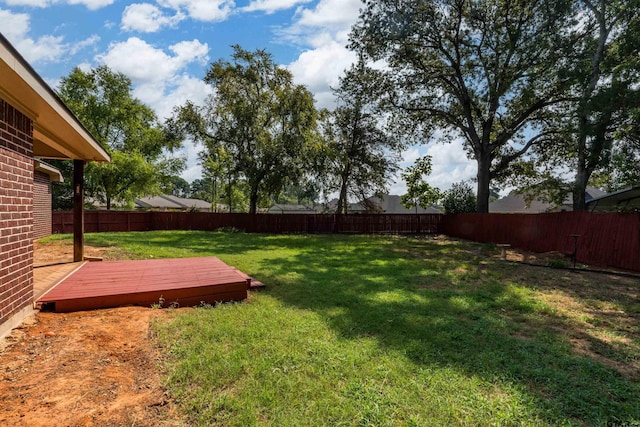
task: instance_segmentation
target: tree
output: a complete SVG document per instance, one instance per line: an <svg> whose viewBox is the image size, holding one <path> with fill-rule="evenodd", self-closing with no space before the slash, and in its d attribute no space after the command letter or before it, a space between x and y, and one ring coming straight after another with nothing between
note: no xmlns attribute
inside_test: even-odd
<svg viewBox="0 0 640 427"><path fill-rule="evenodd" d="M138 152L126 153L119 151L111 151L111 162L103 164L92 162L87 165L86 174L86 186L87 192L98 201L106 205L107 210L111 209L113 201L130 202L139 195L158 191L157 185L159 178L153 164L146 161Z"/></svg>
<svg viewBox="0 0 640 427"><path fill-rule="evenodd" d="M562 41L570 10L570 1L558 0L397 0L368 1L351 35L351 47L366 54L372 60L385 60L388 67L385 103L402 119L419 126L429 140L438 139L446 142L456 135L462 137L470 154L477 161L477 212L487 212L491 180L509 173L510 164L533 148L553 141L555 130L543 128L550 115L549 107L564 101L567 78L560 72L564 56Z"/></svg>
<svg viewBox="0 0 640 427"><path fill-rule="evenodd" d="M440 192L437 188L431 186L424 178L430 174L432 170L432 161L431 156L425 155L415 161L414 165L407 168L402 176L407 186L407 193L400 197L404 206L407 209L415 208L417 213L418 206L425 208L437 202L442 196Z"/></svg>
<svg viewBox="0 0 640 427"><path fill-rule="evenodd" d="M470 213L476 211L476 196L474 195L472 187L468 183L463 181L464 182L454 183L450 189L445 192L442 201L445 214Z"/></svg>
<svg viewBox="0 0 640 427"><path fill-rule="evenodd" d="M228 150L223 145L209 145L207 150L200 152L200 158L203 169L203 173L210 183L211 199L216 204L225 197L229 208L229 212L233 211L235 199L238 199L239 195L233 196L237 192L238 174L234 159ZM214 205L214 211L217 211L217 205ZM221 193L224 192L224 197Z"/></svg>
<svg viewBox="0 0 640 427"><path fill-rule="evenodd" d="M324 188L327 193L337 191L339 195L336 213L347 213L348 201L350 196L363 199L386 192L388 182L391 176L398 168L399 150L402 146L400 139L383 127L384 119L376 109L376 88L379 82L379 73L366 67L362 60L350 68L340 80L340 87L334 90L338 106L333 112L325 114L323 122L324 147L319 151L322 158L320 170Z"/></svg>
<svg viewBox="0 0 640 427"><path fill-rule="evenodd" d="M193 180L190 186L190 197L198 199L204 200L211 203L214 201L212 194L213 194L212 187L213 186L211 178L207 176L203 176L202 178Z"/></svg>
<svg viewBox="0 0 640 427"><path fill-rule="evenodd" d="M183 178L179 176L172 176L168 178L168 183L163 187L163 192L174 196L186 198L190 197L191 191L191 186L188 181Z"/></svg>
<svg viewBox="0 0 640 427"><path fill-rule="evenodd" d="M63 177L64 181L55 183L52 184L52 210L69 210L73 209L74 199L72 184L73 170L73 162L61 160L46 160L49 163L60 171Z"/></svg>
<svg viewBox="0 0 640 427"><path fill-rule="evenodd" d="M305 145L312 139L316 128L316 112L311 93L303 86L293 84L291 72L276 65L271 55L263 50L249 52L235 45L231 62L221 59L213 63L203 80L215 89L204 108L189 103L179 109L170 124L173 129L190 135L196 140L203 143L207 154L213 154L222 146L233 158L235 173L244 177L249 187L249 213L256 213L259 199L267 200L270 196L278 193L287 181L296 182L301 175Z"/></svg>
<svg viewBox="0 0 640 427"><path fill-rule="evenodd" d="M276 199L276 203L291 204L301 204L305 203L309 205L315 205L319 198L320 193L317 182L303 179L299 184L289 184L285 186L280 194Z"/></svg>
<svg viewBox="0 0 640 427"><path fill-rule="evenodd" d="M184 168L184 160L180 158L172 158L164 155L182 146L180 140L172 138L159 123L155 114L151 109L132 96L131 91L131 82L124 74L114 72L104 65L86 72L76 67L67 77L62 79L59 91L59 96L95 138L105 147L112 157L112 163L99 164L91 163L86 170L86 193L96 199L106 203L109 210L113 201L130 202L136 197L159 192L161 187ZM70 181L72 177L64 177Z"/></svg>
<svg viewBox="0 0 640 427"><path fill-rule="evenodd" d="M612 186L615 181L629 182L629 178L633 178L640 157L637 149L638 131L636 119L637 112L640 108L640 80L638 50L640 46L640 0L579 0L576 12L582 23L575 31L580 42L575 47L568 73L573 79L571 90L573 97L559 124L567 131L565 145L561 150L553 150L552 164L562 164L571 169L574 174L573 182L569 183L556 175L548 181L561 190L570 191L573 195L573 210L586 210L585 190L593 174L601 182L607 182Z"/></svg>

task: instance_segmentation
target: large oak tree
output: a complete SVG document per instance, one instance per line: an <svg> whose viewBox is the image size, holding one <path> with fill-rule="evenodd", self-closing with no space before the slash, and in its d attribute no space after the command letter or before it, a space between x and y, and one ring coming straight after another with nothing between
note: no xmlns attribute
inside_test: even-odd
<svg viewBox="0 0 640 427"><path fill-rule="evenodd" d="M545 126L550 113L548 108L564 101L567 80L560 70L565 57L562 47L566 45L566 27L571 7L569 0L368 0L351 35L351 47L367 54L371 60L384 62L388 68L385 102L400 116L422 127L426 139L449 141L455 137L462 137L470 154L477 162L477 212L488 212L491 180L509 174L511 164L534 147L553 141L555 131Z"/></svg>
<svg viewBox="0 0 640 427"><path fill-rule="evenodd" d="M560 164L571 170L574 176L573 181L567 184L556 173L554 181L560 189L565 188L573 194L573 210L586 210L585 190L594 173L601 183L609 182L611 187L633 183L632 177L636 176L640 157L638 146L639 133L637 123L638 112L640 108L640 0L577 0L576 17L581 20L574 30L574 38L580 41L574 46L568 71L573 78L571 89L571 101L559 119L559 125L565 132L564 146L555 148L550 156L541 156L550 160L549 166Z"/></svg>
<svg viewBox="0 0 640 427"><path fill-rule="evenodd" d="M259 200L277 194L289 182L295 182L303 175L304 154L308 142L315 137L316 121L316 111L311 93L303 86L294 84L291 73L274 62L272 55L263 50L247 51L235 45L231 60L220 59L212 64L203 80L212 86L213 92L205 106L201 107L189 103L178 110L171 123L173 130L189 135L204 145L205 157L215 158L220 146L232 157L234 172L246 180L249 188L249 213L256 213Z"/></svg>
<svg viewBox="0 0 640 427"><path fill-rule="evenodd" d="M178 139L171 138L160 123L152 109L133 97L131 80L123 74L115 72L104 65L87 71L75 67L70 74L62 79L59 90L59 96L74 113L88 130L107 150L113 159L110 163L100 164L93 162L86 167L86 191L88 195L101 202L106 203L107 210L111 208L113 202L132 202L135 197L156 193L184 168L184 161L179 158L170 157L168 154L182 146ZM71 191L70 187L65 189Z"/></svg>

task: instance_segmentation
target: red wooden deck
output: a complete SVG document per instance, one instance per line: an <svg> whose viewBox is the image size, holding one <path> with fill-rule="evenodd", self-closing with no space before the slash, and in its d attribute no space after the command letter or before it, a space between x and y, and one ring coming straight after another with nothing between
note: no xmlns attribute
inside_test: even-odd
<svg viewBox="0 0 640 427"><path fill-rule="evenodd" d="M164 306L186 306L246 299L249 287L263 287L264 285L214 257L143 260L104 262L86 262L77 270L38 299L38 304L58 312L65 312L131 305L151 306L164 300Z"/></svg>

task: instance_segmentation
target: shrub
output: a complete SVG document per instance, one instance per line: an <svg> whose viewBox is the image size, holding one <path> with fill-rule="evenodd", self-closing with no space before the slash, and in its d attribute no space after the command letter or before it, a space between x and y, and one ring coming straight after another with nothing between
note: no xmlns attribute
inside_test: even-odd
<svg viewBox="0 0 640 427"><path fill-rule="evenodd" d="M458 183L454 183L451 188L444 193L444 197L442 203L445 213L445 214L468 213L476 212L476 197L469 183L463 181Z"/></svg>

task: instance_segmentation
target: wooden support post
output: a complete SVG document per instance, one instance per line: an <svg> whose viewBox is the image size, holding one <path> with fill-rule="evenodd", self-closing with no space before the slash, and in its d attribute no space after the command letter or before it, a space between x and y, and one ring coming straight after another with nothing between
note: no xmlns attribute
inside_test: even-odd
<svg viewBox="0 0 640 427"><path fill-rule="evenodd" d="M74 192L73 213L74 260L74 262L80 262L84 260L84 168L85 162L82 160L74 160L73 185Z"/></svg>

